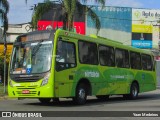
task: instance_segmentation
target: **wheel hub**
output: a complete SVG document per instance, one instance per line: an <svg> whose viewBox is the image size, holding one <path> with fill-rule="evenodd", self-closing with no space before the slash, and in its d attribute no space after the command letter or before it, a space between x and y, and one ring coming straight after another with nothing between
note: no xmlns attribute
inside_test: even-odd
<svg viewBox="0 0 160 120"><path fill-rule="evenodd" d="M80 89L79 92L79 97L83 99L84 97L85 99L85 90L84 89Z"/></svg>

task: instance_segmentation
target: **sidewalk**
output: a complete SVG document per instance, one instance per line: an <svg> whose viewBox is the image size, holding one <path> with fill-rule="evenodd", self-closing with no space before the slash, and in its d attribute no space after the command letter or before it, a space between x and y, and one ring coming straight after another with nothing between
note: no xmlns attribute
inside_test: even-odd
<svg viewBox="0 0 160 120"><path fill-rule="evenodd" d="M159 86L158 84L157 89L160 89L160 85Z"/></svg>
<svg viewBox="0 0 160 120"><path fill-rule="evenodd" d="M6 94L4 94L4 87L1 83L0 86L0 99L7 99L7 88L6 90Z"/></svg>
<svg viewBox="0 0 160 120"><path fill-rule="evenodd" d="M2 95L4 96L0 96L0 100L4 100L8 99L8 96L6 95Z"/></svg>

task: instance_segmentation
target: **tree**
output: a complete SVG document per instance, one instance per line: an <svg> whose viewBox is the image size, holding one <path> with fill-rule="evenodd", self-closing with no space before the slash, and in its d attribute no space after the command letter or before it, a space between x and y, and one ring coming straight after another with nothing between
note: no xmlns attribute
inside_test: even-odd
<svg viewBox="0 0 160 120"><path fill-rule="evenodd" d="M4 30L3 35L3 37L8 29L8 21L7 14L9 11L9 4L7 0L0 0L0 15L1 13L0 18L2 22L3 27L4 25Z"/></svg>
<svg viewBox="0 0 160 120"><path fill-rule="evenodd" d="M5 82L7 85L8 75L8 70L9 62L6 62L6 67L4 72L4 56L0 56L0 74L2 82L3 84ZM4 82L4 73L5 75L6 80ZM5 71L6 71L6 72L5 73Z"/></svg>
<svg viewBox="0 0 160 120"><path fill-rule="evenodd" d="M0 0L0 18L2 22L2 24L4 28L3 32L4 42L4 55L5 53L4 62L4 67L3 65L4 69L3 67L4 72L3 70L4 74L3 73L4 77L4 93L6 93L6 87L5 87L7 80L6 82L7 74L6 69L7 71L6 66L6 52L7 48L6 43L6 32L8 29L8 21L7 14L9 11L9 4L7 0Z"/></svg>
<svg viewBox="0 0 160 120"><path fill-rule="evenodd" d="M42 16L45 12L50 10L51 8L52 10L52 2L51 2L48 0L46 2L45 0L43 4L39 4L38 6L34 6L36 7L32 10L34 10L32 15L32 19L31 23L34 29L38 28L37 27L37 23L39 19L40 20Z"/></svg>
<svg viewBox="0 0 160 120"><path fill-rule="evenodd" d="M75 12L76 10L77 9L79 14L82 15L82 11L84 8L84 4L83 6L80 2L80 0L59 0L59 4L61 4L62 13L63 19L63 28L68 30L71 31L73 30L73 22L74 22L73 20L74 14L76 14ZM37 24L38 20L40 20L43 14L53 8L52 7L53 2L49 1L50 0L45 0L43 4L39 4L34 10L34 12L32 18L32 24L35 29L37 28ZM95 23L95 25L97 29L97 34L100 29L101 25L101 24L99 19L95 12L91 9L91 7L86 6L85 13L89 13L88 14ZM101 4L102 6L102 8L105 4L105 0L95 0L96 2ZM83 2L87 2L87 0L83 0Z"/></svg>

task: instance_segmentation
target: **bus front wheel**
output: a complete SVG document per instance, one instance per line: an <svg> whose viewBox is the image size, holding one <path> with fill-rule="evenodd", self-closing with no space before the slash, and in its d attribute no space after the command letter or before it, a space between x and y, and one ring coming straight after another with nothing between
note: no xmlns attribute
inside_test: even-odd
<svg viewBox="0 0 160 120"><path fill-rule="evenodd" d="M73 99L74 103L79 104L77 105L82 105L86 103L87 95L87 89L85 85L85 84L80 83L77 87L76 92L76 94L74 98Z"/></svg>
<svg viewBox="0 0 160 120"><path fill-rule="evenodd" d="M42 104L46 104L50 103L51 99L52 98L39 98L39 100Z"/></svg>

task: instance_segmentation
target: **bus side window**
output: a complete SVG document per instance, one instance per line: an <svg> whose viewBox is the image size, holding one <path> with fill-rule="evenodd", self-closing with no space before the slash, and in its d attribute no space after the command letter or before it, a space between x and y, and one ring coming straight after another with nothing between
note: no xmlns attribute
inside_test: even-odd
<svg viewBox="0 0 160 120"><path fill-rule="evenodd" d="M155 70L156 60L155 62L153 55L152 57L152 68L154 72Z"/></svg>
<svg viewBox="0 0 160 120"><path fill-rule="evenodd" d="M56 58L56 62L60 62L64 63L65 61L65 52L63 48L63 42L62 41L58 41L57 49Z"/></svg>
<svg viewBox="0 0 160 120"><path fill-rule="evenodd" d="M75 52L76 54L75 49L75 44L70 42L60 41L58 41L58 43L56 55L56 70L58 71L71 68L76 67L76 57Z"/></svg>
<svg viewBox="0 0 160 120"><path fill-rule="evenodd" d="M141 69L141 55L138 53L134 52L130 52L130 58L131 68L134 69Z"/></svg>
<svg viewBox="0 0 160 120"><path fill-rule="evenodd" d="M153 64L152 63L151 56L150 55L142 54L142 66L144 70L150 70L151 72Z"/></svg>
<svg viewBox="0 0 160 120"><path fill-rule="evenodd" d="M79 54L79 59L80 63L84 64L97 65L98 65L98 57L97 44L96 43L88 42L80 40L79 40L78 44Z"/></svg>
<svg viewBox="0 0 160 120"><path fill-rule="evenodd" d="M116 56L116 63L117 67L123 67L122 60L122 52L117 49L116 50L115 54Z"/></svg>
<svg viewBox="0 0 160 120"><path fill-rule="evenodd" d="M123 49L119 49L117 48L115 53L116 59L116 63L117 67L124 68L129 68L130 67L129 60L129 55L128 51Z"/></svg>
<svg viewBox="0 0 160 120"><path fill-rule="evenodd" d="M114 66L115 65L114 58L115 60L114 52L114 48L109 46L99 45L99 60L101 65L104 66Z"/></svg>

